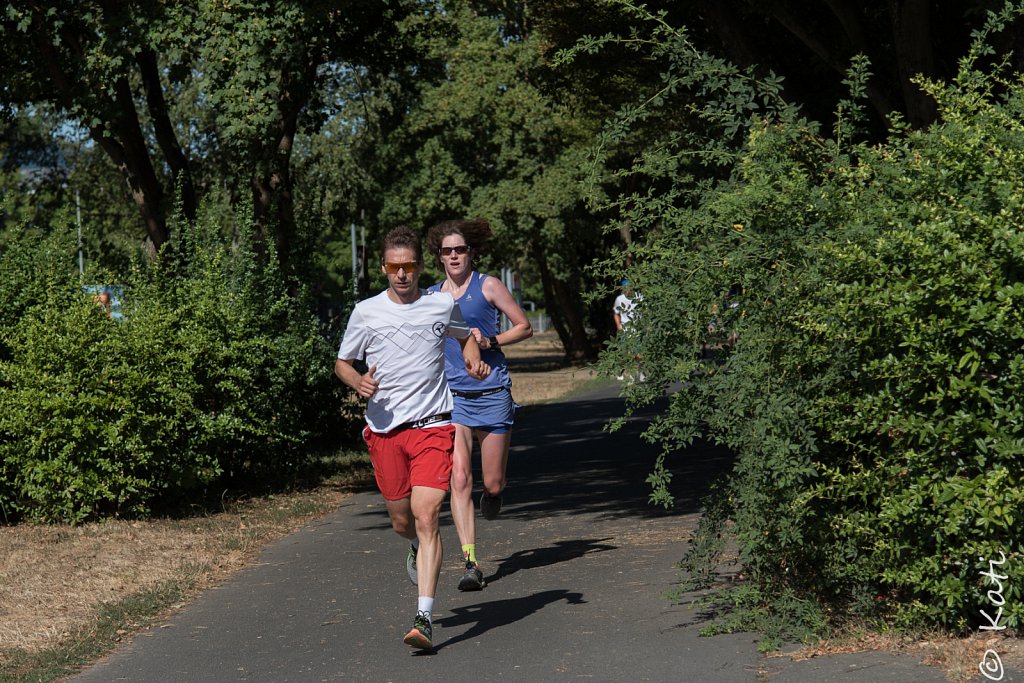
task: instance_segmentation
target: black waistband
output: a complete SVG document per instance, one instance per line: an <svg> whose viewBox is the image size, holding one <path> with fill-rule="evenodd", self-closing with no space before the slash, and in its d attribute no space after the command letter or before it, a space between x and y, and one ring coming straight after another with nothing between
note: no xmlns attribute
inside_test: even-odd
<svg viewBox="0 0 1024 683"><path fill-rule="evenodd" d="M390 432L395 432L407 429L416 429L421 428L444 421L450 421L451 417L451 412L441 413L415 421L407 422L400 425Z"/></svg>
<svg viewBox="0 0 1024 683"><path fill-rule="evenodd" d="M506 391L508 387L498 387L487 390L479 391L461 391L452 389L451 391L453 395L461 398L473 399L494 394L501 392Z"/></svg>

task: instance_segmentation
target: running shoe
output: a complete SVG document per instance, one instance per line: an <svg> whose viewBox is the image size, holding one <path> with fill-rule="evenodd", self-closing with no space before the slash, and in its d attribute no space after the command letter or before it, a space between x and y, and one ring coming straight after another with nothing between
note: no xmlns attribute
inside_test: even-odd
<svg viewBox="0 0 1024 683"><path fill-rule="evenodd" d="M418 583L416 559L417 554L417 550L414 546L410 546L410 549L407 555L406 562L406 568L410 580L414 585Z"/></svg>
<svg viewBox="0 0 1024 683"><path fill-rule="evenodd" d="M491 497L485 491L481 496L479 505L482 516L488 520L493 520L498 516L502 506L502 498L501 494Z"/></svg>
<svg viewBox="0 0 1024 683"><path fill-rule="evenodd" d="M432 625L426 612L419 611L415 617L413 627L405 636L403 640L405 644L418 649L432 649Z"/></svg>
<svg viewBox="0 0 1024 683"><path fill-rule="evenodd" d="M467 559L465 567L465 571L458 585L459 591L480 591L486 584L483 575L477 564Z"/></svg>

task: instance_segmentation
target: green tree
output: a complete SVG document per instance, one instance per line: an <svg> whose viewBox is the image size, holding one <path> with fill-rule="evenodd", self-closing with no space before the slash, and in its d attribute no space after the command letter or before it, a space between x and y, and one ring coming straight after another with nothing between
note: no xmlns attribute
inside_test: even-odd
<svg viewBox="0 0 1024 683"><path fill-rule="evenodd" d="M334 351L301 295L288 295L275 259L258 258L249 218L238 215L238 241L231 245L223 240L220 202L211 202L211 213L201 207L198 220L175 226L175 252L190 256L173 272L145 260L123 279L119 316L112 317L79 287L78 277L68 268L75 240L65 231L26 230L0 253L0 285L6 304L0 316L0 506L8 523L24 519L75 522L107 516L143 516L158 512L176 512L204 502L209 492L248 491L288 485L315 467L323 448L358 432L354 411L340 412L343 389L332 373Z"/></svg>
<svg viewBox="0 0 1024 683"><path fill-rule="evenodd" d="M8 76L2 94L6 106L49 106L87 129L92 140L116 165L143 220L146 240L153 255L169 241L168 219L177 195L184 215L193 220L202 187L227 182L241 194L235 200L250 203L261 231L273 229L278 255L288 258L295 226L291 154L300 129L322 123L326 66L335 63L391 63L401 51L399 24L417 4L401 0L390 2L305 3L270 0L232 3L198 0L189 3L147 2L8 2L0 26L0 66Z"/></svg>
<svg viewBox="0 0 1024 683"><path fill-rule="evenodd" d="M414 107L418 91L417 82L440 67L423 58L412 65L385 70L339 66L331 76L333 87L329 93L329 115L321 128L298 138L295 153L296 203L300 234L311 255L311 280L315 285L321 307L338 315L343 312L340 302L364 296L374 287L384 283L373 278L375 270L369 261L380 256L375 252L377 239L392 226L388 221L412 222L408 215L381 217L385 185L389 180L395 155L390 148L399 137L394 135L406 113ZM425 25L433 21L425 16L423 31L409 31L410 50L425 53L432 30ZM357 270L354 282L351 266L352 242L349 229L356 226Z"/></svg>

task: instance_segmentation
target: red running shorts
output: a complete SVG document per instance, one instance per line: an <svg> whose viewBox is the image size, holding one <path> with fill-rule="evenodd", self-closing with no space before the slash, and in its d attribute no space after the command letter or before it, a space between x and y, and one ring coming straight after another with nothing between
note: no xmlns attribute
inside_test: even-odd
<svg viewBox="0 0 1024 683"><path fill-rule="evenodd" d="M368 447L378 487L386 500L397 500L411 496L412 486L421 486L448 491L451 472L455 430L454 424L442 426L400 430L396 432L381 434L372 432L368 426L364 428L363 435Z"/></svg>

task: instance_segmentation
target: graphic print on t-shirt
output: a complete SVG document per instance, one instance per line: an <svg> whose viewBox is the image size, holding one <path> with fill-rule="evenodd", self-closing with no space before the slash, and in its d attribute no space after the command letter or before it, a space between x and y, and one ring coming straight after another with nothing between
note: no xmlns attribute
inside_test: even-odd
<svg viewBox="0 0 1024 683"><path fill-rule="evenodd" d="M431 325L417 325L404 323L398 327L390 326L385 326L372 330L375 334L406 352L412 349L421 341L431 345L439 338L444 336L447 329L445 323L436 322Z"/></svg>

